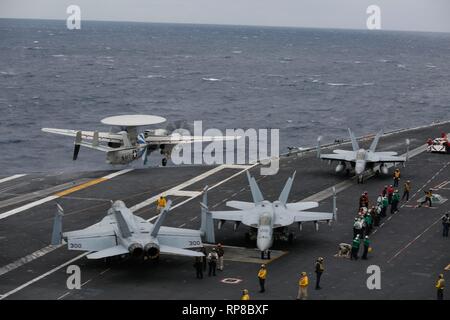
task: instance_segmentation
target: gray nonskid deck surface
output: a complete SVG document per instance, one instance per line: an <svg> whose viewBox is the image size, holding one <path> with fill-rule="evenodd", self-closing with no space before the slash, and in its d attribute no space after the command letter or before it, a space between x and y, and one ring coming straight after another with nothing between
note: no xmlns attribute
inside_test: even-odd
<svg viewBox="0 0 450 320"><path fill-rule="evenodd" d="M290 229L297 234L293 246L283 242L276 242L273 249L285 253L268 264L269 271L266 294L259 294L256 276L259 263L225 260L225 270L214 277L196 280L191 258L162 256L159 262L126 261L109 263L88 260L84 257L72 262L82 267L82 290L67 290L66 285L67 276L63 267L40 278L48 272L79 256L82 252L67 251L65 247L53 250L0 276L0 295L9 293L26 283L22 289L8 295L8 299L238 299L242 288L248 288L253 299L294 299L297 291L297 282L300 271L308 271L312 284L314 261L319 255L325 258L326 271L323 276L322 290L316 291L310 288L310 299L435 299L434 280L450 262L449 239L442 239L440 222L435 223L443 213L450 210L448 201L436 209L405 207L382 225L371 238L374 250L368 261L352 261L333 257L340 242L351 242L352 221L357 209L358 198L362 191L367 190L372 200L391 179L390 175L371 178L362 186L354 183L338 195L339 220L331 225L321 224L319 232L315 232L312 224L305 224L301 233L294 225ZM57 200L65 208L64 230L72 230L88 226L100 220L110 205L109 200L123 199L128 206L132 206L212 169L212 167L174 167L136 170L113 179L79 191ZM282 157L280 171L276 176L259 176L259 166L251 169L267 198L272 200L277 198L288 176L297 171L297 177L289 200L299 201L350 178L334 173L334 167L316 160L314 151L297 156ZM0 220L1 268L48 245L56 202L51 201L34 208ZM411 178L414 192L419 187L433 187L450 179L448 168L428 181L450 161L447 155L423 153L412 159L405 168L401 168L403 181ZM224 209L227 200L251 200L245 175L240 174L209 191L209 208ZM379 149L405 152L404 139L411 138L411 149L421 146L428 137L437 136L443 131L450 132L450 124L442 125L389 135L381 139ZM166 221L166 225L198 229L200 223L199 212L199 196L175 208ZM233 232L231 224L226 224L222 230L216 230L216 240L226 245L253 249L255 244L244 240L245 226L240 226L237 232ZM203 183L213 186L241 170L227 168L185 187L183 191L199 191ZM382 290L368 290L366 286L366 267L372 264L380 266L382 273ZM95 178L103 176L104 172L50 181L44 184L46 188L81 178ZM157 213L152 204L136 212L148 220ZM25 177L0 185L0 189L10 187L36 177ZM29 189L29 185L18 185L14 194L23 194L37 190ZM331 198L320 203L319 210L330 210ZM190 198L181 196L169 196L177 205ZM237 284L222 283L223 278L236 278L242 280ZM450 199L450 190L443 189L436 192ZM423 193L410 200L411 204ZM348 145L338 147L348 149Z"/></svg>

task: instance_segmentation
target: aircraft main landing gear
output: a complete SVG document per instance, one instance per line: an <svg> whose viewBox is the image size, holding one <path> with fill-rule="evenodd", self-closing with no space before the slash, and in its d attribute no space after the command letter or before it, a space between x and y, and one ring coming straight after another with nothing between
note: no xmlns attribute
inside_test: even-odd
<svg viewBox="0 0 450 320"><path fill-rule="evenodd" d="M288 239L288 243L291 244L292 244L294 239L294 235L291 231L291 233L289 233Z"/></svg>
<svg viewBox="0 0 450 320"><path fill-rule="evenodd" d="M167 164L167 158L163 158L162 161L162 166L166 166Z"/></svg>

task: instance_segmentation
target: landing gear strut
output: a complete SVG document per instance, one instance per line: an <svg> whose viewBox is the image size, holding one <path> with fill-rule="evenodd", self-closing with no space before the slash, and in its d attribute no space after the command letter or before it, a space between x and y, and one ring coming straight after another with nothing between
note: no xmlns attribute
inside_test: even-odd
<svg viewBox="0 0 450 320"><path fill-rule="evenodd" d="M359 175L357 178L357 183L359 184L363 184L363 175Z"/></svg>
<svg viewBox="0 0 450 320"><path fill-rule="evenodd" d="M270 261L270 254L271 254L270 250L265 250L267 251L261 251L261 258L262 260L266 259L266 256Z"/></svg>

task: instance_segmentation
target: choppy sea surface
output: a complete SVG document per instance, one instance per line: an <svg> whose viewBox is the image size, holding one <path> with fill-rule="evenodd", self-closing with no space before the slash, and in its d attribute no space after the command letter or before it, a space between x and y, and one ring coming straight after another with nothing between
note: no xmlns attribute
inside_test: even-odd
<svg viewBox="0 0 450 320"><path fill-rule="evenodd" d="M422 33L227 26L104 22L82 22L82 30L68 30L64 21L0 19L0 175L19 173L106 169L104 153L83 149L77 162L72 161L73 142L71 138L47 134L39 131L43 127L109 131L99 120L114 115L136 113L160 115L172 120L203 120L204 128L280 128L281 153L289 146L313 146L319 133L328 141L346 137L346 127L352 127L357 135L372 133L383 127L387 130L420 125L450 118L450 33ZM160 156L154 155L151 162L159 164Z"/></svg>

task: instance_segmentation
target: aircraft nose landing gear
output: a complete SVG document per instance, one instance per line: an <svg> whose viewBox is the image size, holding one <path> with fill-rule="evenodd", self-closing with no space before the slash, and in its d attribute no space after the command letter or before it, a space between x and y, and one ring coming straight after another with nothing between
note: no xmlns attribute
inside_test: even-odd
<svg viewBox="0 0 450 320"><path fill-rule="evenodd" d="M364 181L363 175L359 175L357 178L357 183L359 184L363 184L363 179Z"/></svg>
<svg viewBox="0 0 450 320"><path fill-rule="evenodd" d="M261 251L261 258L262 260L266 259L270 260L270 256L271 254L270 250L265 250L267 251Z"/></svg>

